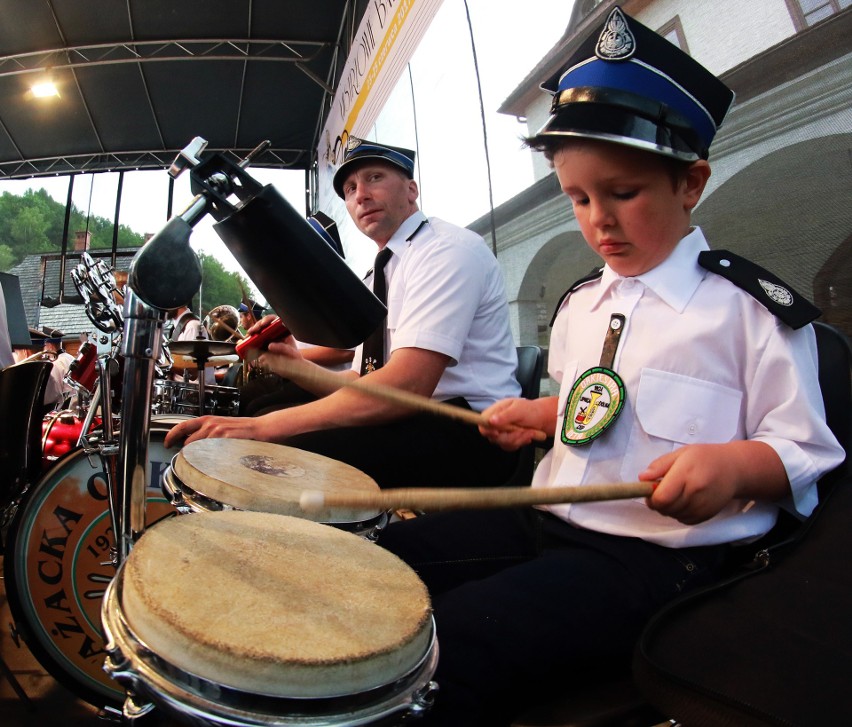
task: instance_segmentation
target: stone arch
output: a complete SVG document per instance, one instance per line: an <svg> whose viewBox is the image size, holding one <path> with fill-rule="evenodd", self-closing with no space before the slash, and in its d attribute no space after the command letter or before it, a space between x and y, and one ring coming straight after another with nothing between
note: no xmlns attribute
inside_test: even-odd
<svg viewBox="0 0 852 727"><path fill-rule="evenodd" d="M588 273L592 268L600 263L600 259L590 249L579 231L574 230L561 232L553 236L539 248L528 265L519 292L519 300L524 300L534 305L535 315L526 317L521 326L522 338L547 348L550 331L549 324L558 301L571 284ZM530 329L534 325L535 333Z"/></svg>
<svg viewBox="0 0 852 727"><path fill-rule="evenodd" d="M843 326L850 335L849 321L852 304L852 181L852 132L815 138L772 152L748 165L717 188L697 207L692 219L704 229L711 247L731 250L767 268L826 311L824 319Z"/></svg>

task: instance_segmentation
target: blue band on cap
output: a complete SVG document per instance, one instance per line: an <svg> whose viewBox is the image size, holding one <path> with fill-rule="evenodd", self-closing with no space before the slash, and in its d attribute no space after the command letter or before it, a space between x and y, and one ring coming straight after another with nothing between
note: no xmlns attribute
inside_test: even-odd
<svg viewBox="0 0 852 727"><path fill-rule="evenodd" d="M382 146L377 146L366 143L362 143L345 158L345 161L353 161L360 158L373 156L395 162L413 174L414 164L410 158L403 154Z"/></svg>
<svg viewBox="0 0 852 727"><path fill-rule="evenodd" d="M559 81L558 91L585 86L614 88L652 98L671 107L683 114L692 124L699 137L709 146L716 133L716 126L706 109L692 96L670 79L635 59L624 62L605 61L593 58L568 70Z"/></svg>

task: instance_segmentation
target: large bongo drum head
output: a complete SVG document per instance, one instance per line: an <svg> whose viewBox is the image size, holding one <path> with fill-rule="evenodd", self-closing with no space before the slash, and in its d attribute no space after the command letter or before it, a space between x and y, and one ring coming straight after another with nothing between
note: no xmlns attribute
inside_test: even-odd
<svg viewBox="0 0 852 727"><path fill-rule="evenodd" d="M278 444L250 440L208 438L186 444L175 457L172 467L180 482L208 498L238 509L295 516L325 523L341 523L370 520L377 512L339 508L327 508L310 514L303 511L299 503L303 490L334 492L340 490L378 493L379 488L373 479L350 465L317 454Z"/></svg>
<svg viewBox="0 0 852 727"><path fill-rule="evenodd" d="M359 537L325 525L281 515L231 510L170 519L147 530L132 550L120 574L120 606L129 629L156 656L179 670L222 686L275 697L322 698L353 694L390 684L419 665L430 648L432 637L430 602L426 588L411 568L386 550Z"/></svg>

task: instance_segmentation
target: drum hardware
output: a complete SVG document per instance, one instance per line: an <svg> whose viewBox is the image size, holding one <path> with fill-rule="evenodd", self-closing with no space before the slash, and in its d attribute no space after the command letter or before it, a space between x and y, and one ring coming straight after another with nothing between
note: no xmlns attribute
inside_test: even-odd
<svg viewBox="0 0 852 727"><path fill-rule="evenodd" d="M199 403L200 399L199 388L196 382L185 382L166 379L155 379L153 386L152 414L182 414L198 416L205 414L224 416L237 416L239 411L239 388L207 384L205 391L205 398L203 411Z"/></svg>
<svg viewBox="0 0 852 727"><path fill-rule="evenodd" d="M174 341L169 342L169 350L172 355L186 356L193 360L199 371L197 379L198 401L199 412L204 413L207 391L209 387L205 382L204 369L212 357L233 354L235 349L235 344L223 341L215 341L207 339L194 339L196 340Z"/></svg>

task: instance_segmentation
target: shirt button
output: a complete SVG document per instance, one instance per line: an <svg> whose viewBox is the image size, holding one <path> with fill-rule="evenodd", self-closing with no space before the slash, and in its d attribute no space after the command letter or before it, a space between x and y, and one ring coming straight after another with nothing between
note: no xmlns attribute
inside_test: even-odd
<svg viewBox="0 0 852 727"><path fill-rule="evenodd" d="M693 423L693 424L688 425L687 430L690 435L694 435L696 434L698 429L697 425Z"/></svg>

